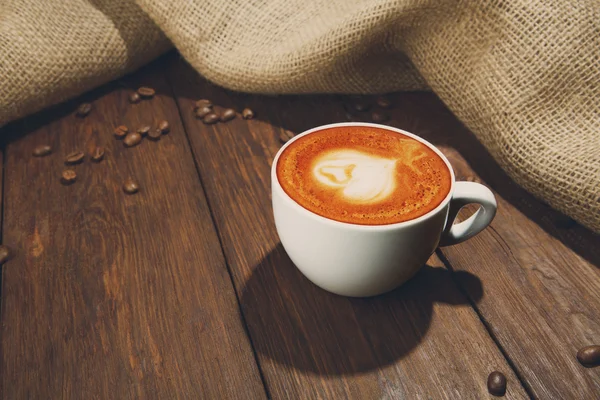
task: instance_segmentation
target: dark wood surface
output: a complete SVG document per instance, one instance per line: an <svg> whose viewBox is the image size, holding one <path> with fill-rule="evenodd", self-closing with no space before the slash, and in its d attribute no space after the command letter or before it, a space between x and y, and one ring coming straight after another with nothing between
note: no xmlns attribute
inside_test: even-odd
<svg viewBox="0 0 600 400"><path fill-rule="evenodd" d="M172 83L213 213L225 254L240 300L240 305L270 393L273 398L345 398L368 399L391 398L454 398L458 394L475 398L487 398L486 376L495 369L503 371L511 382L507 398L525 398L525 392L465 298L437 257L433 256L417 277L400 290L372 299L350 299L327 293L310 283L294 266L279 243L270 206L270 162L280 146L279 136L287 120L316 125L329 122L339 114L339 106L326 97L306 98L252 98L227 92L202 80L183 63L174 61L166 71ZM217 108L230 107L240 110L249 105L257 112L257 119L248 121L239 118L224 125L204 125L193 116L193 103L196 98L211 98ZM479 279L471 273L460 273L453 277L475 288L482 288Z"/></svg>
<svg viewBox="0 0 600 400"><path fill-rule="evenodd" d="M574 356L578 349L592 343L600 343L600 237L539 201L511 181L472 134L458 124L453 116L439 103L433 103L422 97L415 97L402 108L400 119L412 120L408 117L428 108L433 118L425 118L413 130L442 149L450 160L459 179L483 182L494 190L498 203L498 213L491 226L476 237L460 245L440 248L437 252L454 271L469 272L478 276L484 283L486 295L480 298L478 292L468 287L464 288L471 300L479 300L475 306L490 328L491 333L509 357L531 393L538 398L600 398L600 369L583 369Z"/></svg>
<svg viewBox="0 0 600 400"><path fill-rule="evenodd" d="M52 113L23 121L23 134L11 140L6 149L6 172L3 242L16 250L16 257L3 266L2 311L3 399L216 398L264 398L265 392L245 328L200 181L178 113L160 65L146 69L124 82L124 86L151 85L160 92L153 100L130 106L126 99L131 90L114 85L90 95L95 110L83 120L72 115L72 103L60 108L64 115L51 121ZM172 124L171 132L156 143L146 140L132 149L113 137L112 128L122 123L135 129L146 123L155 124L164 118ZM106 146L105 160L95 165L88 160L74 167L79 179L69 187L59 183L66 154L79 149L89 154L96 145ZM128 176L137 180L142 188L138 194L128 197L121 188ZM39 144L51 144L55 153L45 158L31 158L32 149Z"/></svg>
<svg viewBox="0 0 600 400"><path fill-rule="evenodd" d="M600 238L541 203L512 182L477 141L431 93L394 93L393 118L387 123L413 132L438 145L448 156L459 179L483 181L497 193L500 211L489 229L463 244L439 249L412 281L389 294L368 299L351 299L327 293L308 282L293 265L278 241L270 208L270 164L280 146L279 135L284 130L294 133L325 123L346 120L340 96L263 96L234 93L209 84L196 73L173 53L135 73L77 99L3 128L4 160L2 243L11 246L16 254L2 269L2 398L301 398L401 399L406 398L491 398L486 389L487 374L498 369L509 378L507 398L599 398L600 370L579 366L574 356L579 347L600 342ZM167 118L173 130L156 142L146 141L128 150L112 136L112 128L123 123L133 128ZM218 109L252 107L258 117L208 126L193 117L192 103L199 98L210 98ZM75 167L79 180L68 187L59 183L65 155L74 150L92 151L95 144L107 147L106 159L97 165L87 161ZM134 105L127 103L127 95L141 83L157 88L156 98ZM140 183L141 192L127 197L120 186L130 175ZM92 100L95 109L83 120L72 115L77 104ZM51 157L31 158L33 147L46 143L55 148ZM369 120L366 113L356 120Z"/></svg>
<svg viewBox="0 0 600 400"><path fill-rule="evenodd" d="M537 398L600 398L600 369L582 368L575 356L578 349L587 345L600 342L600 266L598 254L600 239L565 217L549 209L522 190L515 188L510 191L496 194L499 204L498 216L480 236L459 246L443 248L439 251L456 271L473 273L486 283L486 295L477 306L492 330L493 335L511 358L517 370ZM490 186L495 187L497 171L482 164L481 174L489 174ZM457 156L454 168L466 174L473 173L472 169ZM575 241L581 254L571 251L568 246ZM469 297L473 297L468 289Z"/></svg>

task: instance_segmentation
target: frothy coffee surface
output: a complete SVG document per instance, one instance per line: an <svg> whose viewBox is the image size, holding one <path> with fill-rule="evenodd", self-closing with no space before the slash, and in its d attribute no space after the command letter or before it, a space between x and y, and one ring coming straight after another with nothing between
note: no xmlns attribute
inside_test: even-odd
<svg viewBox="0 0 600 400"><path fill-rule="evenodd" d="M396 223L418 218L437 207L450 191L451 175L445 163L433 150L416 140L396 132L374 127L351 126L330 128L304 136L290 144L280 156L276 170L278 180L286 193L303 207L321 216L338 221L366 225L380 225Z"/></svg>

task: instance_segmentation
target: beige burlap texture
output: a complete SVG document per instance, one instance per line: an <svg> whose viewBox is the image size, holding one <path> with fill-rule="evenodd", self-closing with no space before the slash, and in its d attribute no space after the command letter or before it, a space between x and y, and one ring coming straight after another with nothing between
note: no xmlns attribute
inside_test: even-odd
<svg viewBox="0 0 600 400"><path fill-rule="evenodd" d="M143 10L132 1L100 0L1 0L0 5L0 126L13 119L21 117L84 92L145 64L171 47L169 41Z"/></svg>
<svg viewBox="0 0 600 400"><path fill-rule="evenodd" d="M162 31L193 67L210 80L235 90L263 93L311 93L315 92L374 93L430 87L482 142L512 178L528 190L595 231L600 232L600 2L596 0L499 0L495 1L405 0L227 0L125 0L56 0L50 1L6 0L0 6L0 124L89 89L134 68L164 51L168 46Z"/></svg>

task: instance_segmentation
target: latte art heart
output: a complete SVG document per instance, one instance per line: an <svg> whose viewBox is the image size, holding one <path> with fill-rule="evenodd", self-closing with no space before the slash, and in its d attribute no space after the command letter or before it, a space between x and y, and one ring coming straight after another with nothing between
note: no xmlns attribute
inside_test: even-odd
<svg viewBox="0 0 600 400"><path fill-rule="evenodd" d="M380 127L340 125L312 132L294 140L281 153L276 163L277 181L288 196L301 207L320 216L336 221L362 225L384 225L407 221L420 217L437 207L449 193L452 184L451 173L444 160L425 144L407 135Z"/></svg>
<svg viewBox="0 0 600 400"><path fill-rule="evenodd" d="M345 149L340 149L327 152L315 160L312 171L315 178L321 183L332 188L340 189L344 197L349 201L361 203L374 203L383 200L391 194L395 187L395 170L396 160L378 157L355 150Z"/></svg>

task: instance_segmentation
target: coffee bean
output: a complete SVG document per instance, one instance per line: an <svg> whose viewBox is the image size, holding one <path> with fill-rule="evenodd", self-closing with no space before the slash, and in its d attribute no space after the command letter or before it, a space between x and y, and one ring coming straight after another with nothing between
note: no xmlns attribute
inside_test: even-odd
<svg viewBox="0 0 600 400"><path fill-rule="evenodd" d="M201 99L195 102L195 108L197 109L205 107L210 108L214 107L213 106L212 102L209 100L205 99Z"/></svg>
<svg viewBox="0 0 600 400"><path fill-rule="evenodd" d="M197 109L196 108L195 114L196 118L203 118L207 115L213 112L212 108L205 106L202 107Z"/></svg>
<svg viewBox="0 0 600 400"><path fill-rule="evenodd" d="M145 87L143 86L139 88L138 87L137 93L143 98L152 98L155 94L155 90L149 87Z"/></svg>
<svg viewBox="0 0 600 400"><path fill-rule="evenodd" d="M220 118L216 113L212 113L212 112L208 114L203 118L203 122L206 124L214 124L219 121Z"/></svg>
<svg viewBox="0 0 600 400"><path fill-rule="evenodd" d="M282 143L286 143L287 142L294 137L294 133L290 131L285 129L281 131L279 135L279 138Z"/></svg>
<svg viewBox="0 0 600 400"><path fill-rule="evenodd" d="M134 194L138 192L139 190L139 186L137 182L130 178L129 178L124 182L123 187L123 189L126 194Z"/></svg>
<svg viewBox="0 0 600 400"><path fill-rule="evenodd" d="M371 115L373 122L380 123L389 120L389 116L388 114L384 112L374 111Z"/></svg>
<svg viewBox="0 0 600 400"><path fill-rule="evenodd" d="M137 132L142 136L146 136L151 129L151 126L147 125L145 126L141 126L143 127L138 128Z"/></svg>
<svg viewBox="0 0 600 400"><path fill-rule="evenodd" d="M127 147L132 147L137 145L141 142L142 138L141 134L140 134L136 132L131 132L126 135L123 141L124 145Z"/></svg>
<svg viewBox="0 0 600 400"><path fill-rule="evenodd" d="M11 250L8 246L2 245L0 245L0 265L4 264L4 263L10 259L12 255L12 251Z"/></svg>
<svg viewBox="0 0 600 400"><path fill-rule="evenodd" d="M85 156L83 152L79 151L78 151L70 153L66 158L65 161L66 166L67 165L73 165L78 164L82 162Z"/></svg>
<svg viewBox="0 0 600 400"><path fill-rule="evenodd" d="M506 389L507 384L506 377L502 373L497 371L493 371L493 372L489 374L487 384L488 392L495 396L504 396Z"/></svg>
<svg viewBox="0 0 600 400"><path fill-rule="evenodd" d="M376 99L376 101L377 105L382 108L390 108L391 104L391 102L388 97L382 96L381 96Z"/></svg>
<svg viewBox="0 0 600 400"><path fill-rule="evenodd" d="M61 181L62 179L63 184L70 184L76 181L77 176L74 170L66 170L62 172Z"/></svg>
<svg viewBox="0 0 600 400"><path fill-rule="evenodd" d="M254 118L254 114L253 110L249 108L244 108L242 112L242 117L247 120L249 119L253 119Z"/></svg>
<svg viewBox="0 0 600 400"><path fill-rule="evenodd" d="M585 367L590 368L600 366L600 345L592 345L581 348L577 353L577 358L580 363Z"/></svg>
<svg viewBox="0 0 600 400"><path fill-rule="evenodd" d="M220 118L221 121L224 122L230 121L236 117L236 113L234 109L229 108L224 110Z"/></svg>
<svg viewBox="0 0 600 400"><path fill-rule="evenodd" d="M51 154L52 150L50 146L46 145L39 145L33 150L32 155L36 157L42 157Z"/></svg>
<svg viewBox="0 0 600 400"><path fill-rule="evenodd" d="M160 128L155 128L157 129L154 129L149 132L147 137L148 139L156 141L160 139L162 135L162 130L161 132Z"/></svg>
<svg viewBox="0 0 600 400"><path fill-rule="evenodd" d="M168 122L169 121L163 120L161 121L160 121L158 125L158 129L161 133L165 134L169 132L170 130L170 126Z"/></svg>
<svg viewBox="0 0 600 400"><path fill-rule="evenodd" d="M140 95L136 92L130 94L129 98L129 102L133 104L139 103L141 100L141 99Z"/></svg>
<svg viewBox="0 0 600 400"><path fill-rule="evenodd" d="M125 137L129 131L127 127L123 125L116 127L114 131L114 135L119 139L121 139Z"/></svg>
<svg viewBox="0 0 600 400"><path fill-rule="evenodd" d="M363 100L361 100L354 102L353 105L352 104L354 110L360 112L368 111L372 105L367 102Z"/></svg>
<svg viewBox="0 0 600 400"><path fill-rule="evenodd" d="M84 103L80 105L77 110L76 115L80 117L84 117L88 115L91 112L92 108L92 104L88 103Z"/></svg>
<svg viewBox="0 0 600 400"><path fill-rule="evenodd" d="M103 147L96 147L94 151L92 152L91 156L91 160L95 162L100 162L104 157L105 151Z"/></svg>

